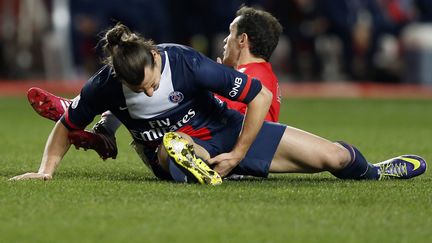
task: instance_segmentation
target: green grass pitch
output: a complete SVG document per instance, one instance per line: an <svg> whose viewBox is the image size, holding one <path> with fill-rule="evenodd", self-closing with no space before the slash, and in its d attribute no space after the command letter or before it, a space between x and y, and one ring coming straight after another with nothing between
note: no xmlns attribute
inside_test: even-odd
<svg viewBox="0 0 432 243"><path fill-rule="evenodd" d="M25 181L11 182L7 179L22 172L37 171L45 142L54 123L36 115L24 98L0 98L0 242L381 242L430 242L432 238L432 176L430 171L414 180L368 181L343 181L333 178L329 173L298 175L271 175L269 179L254 179L237 182L225 182L219 187L178 184L158 181L146 168L128 145L130 139L124 127L118 132L119 155L117 159L103 162L94 151L78 151L72 148L60 165L53 181ZM358 146L370 161L375 162L406 153L420 154L432 164L432 100L291 99L290 99L283 102L281 117L282 122L333 140L345 140Z"/></svg>

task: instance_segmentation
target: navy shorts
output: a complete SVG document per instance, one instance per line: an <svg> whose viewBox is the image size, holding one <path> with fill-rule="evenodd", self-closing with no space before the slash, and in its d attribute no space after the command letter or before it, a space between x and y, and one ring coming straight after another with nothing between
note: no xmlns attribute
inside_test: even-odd
<svg viewBox="0 0 432 243"><path fill-rule="evenodd" d="M269 167L286 128L286 125L265 121L255 140L251 146L245 157L231 173L242 175L248 175L260 177L267 177L269 172ZM209 140L204 141L193 137L195 143L199 144L209 152L211 157L214 157L222 153L230 152L234 146L236 142L241 129L244 116L235 111L227 110L224 115L227 119L227 127L219 131Z"/></svg>
<svg viewBox="0 0 432 243"><path fill-rule="evenodd" d="M240 162L238 166L233 169L231 173L241 175L249 175L259 177L267 177L270 165L283 134L286 128L286 125L265 121L255 140L251 146L244 159ZM222 117L226 125L213 134L211 139L207 140L203 140L193 137L194 142L205 148L209 153L211 157L224 153L230 152L234 146L236 142L242 126L244 116L236 111L227 109L223 112ZM172 180L172 178L168 172L164 171L157 161L157 157L154 150L141 151L145 154L149 161L147 164L158 178L168 180ZM138 148L137 152L140 154L141 152Z"/></svg>

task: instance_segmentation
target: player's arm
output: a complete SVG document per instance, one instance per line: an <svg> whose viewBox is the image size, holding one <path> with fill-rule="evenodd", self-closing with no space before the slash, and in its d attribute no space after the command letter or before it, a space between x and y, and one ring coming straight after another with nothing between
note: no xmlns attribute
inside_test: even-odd
<svg viewBox="0 0 432 243"><path fill-rule="evenodd" d="M262 86L260 81L223 65L216 63L206 58L202 58L196 65L195 74L198 84L206 88L211 91L235 101L239 101L248 104L248 110L245 117L242 130L236 144L230 153L221 154L207 161L215 166L215 170L223 176L227 175L244 157L252 144L261 128L272 101L272 94L268 89Z"/></svg>
<svg viewBox="0 0 432 243"><path fill-rule="evenodd" d="M233 151L236 154L241 155L241 159L243 159L256 137L262 126L272 101L272 93L266 88L263 85L261 90L255 97L247 106L248 108L244 120L243 127Z"/></svg>
<svg viewBox="0 0 432 243"><path fill-rule="evenodd" d="M70 143L68 139L68 135L69 131L62 123L63 122L58 121L51 132L47 140L44 151L39 170L38 172L33 172L27 173L13 177L11 180L34 179L39 179L46 180L51 179L57 166L60 162L70 147Z"/></svg>
<svg viewBox="0 0 432 243"><path fill-rule="evenodd" d="M105 107L99 106L96 103L98 95L96 92L98 88L93 86L90 81L94 78L98 78L99 76L95 74L86 84L81 91L80 96L74 99L72 104L56 124L50 134L47 140L44 151L39 170L37 173L27 173L13 177L12 180L31 179L42 179L44 180L51 179L57 166L70 147L68 136L70 130L84 129L89 124L90 124L96 115L101 113L106 110Z"/></svg>
<svg viewBox="0 0 432 243"><path fill-rule="evenodd" d="M226 176L230 171L236 167L245 156L256 137L261 128L264 121L272 100L272 93L268 89L263 86L261 90L255 97L247 106L248 108L244 120L243 127L236 143L232 151L228 153L224 153L217 156L208 160L209 163L215 165L214 169L222 176Z"/></svg>

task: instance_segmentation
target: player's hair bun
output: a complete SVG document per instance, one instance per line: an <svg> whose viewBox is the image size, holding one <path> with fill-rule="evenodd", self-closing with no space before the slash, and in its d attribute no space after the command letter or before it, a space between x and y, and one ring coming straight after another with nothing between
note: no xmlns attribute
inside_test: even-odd
<svg viewBox="0 0 432 243"><path fill-rule="evenodd" d="M127 26L119 23L118 24L107 32L105 36L108 45L112 48L116 46L121 46L126 42L131 41L129 40L134 39L134 35Z"/></svg>
<svg viewBox="0 0 432 243"><path fill-rule="evenodd" d="M158 49L151 40L146 40L137 33L132 32L128 27L119 23L107 31L101 41L103 44L103 51L105 55L104 63L112 67L118 79L133 85L138 85L144 80L144 67L148 65L154 68L155 62L152 52L153 51L158 53Z"/></svg>

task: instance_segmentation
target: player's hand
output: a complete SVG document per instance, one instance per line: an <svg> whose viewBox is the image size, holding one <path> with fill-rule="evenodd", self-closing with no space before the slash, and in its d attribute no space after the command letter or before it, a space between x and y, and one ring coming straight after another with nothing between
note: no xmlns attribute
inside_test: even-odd
<svg viewBox="0 0 432 243"><path fill-rule="evenodd" d="M219 57L217 57L216 61L218 62L216 63L222 64L222 59Z"/></svg>
<svg viewBox="0 0 432 243"><path fill-rule="evenodd" d="M51 180L52 178L53 177L49 174L37 173L29 172L31 173L27 173L20 175L18 175L9 179L10 180L25 180L29 179L46 180Z"/></svg>
<svg viewBox="0 0 432 243"><path fill-rule="evenodd" d="M214 170L219 173L220 177L224 177L230 173L232 169L234 169L238 164L242 158L238 156L232 152L228 153L224 153L212 158L207 161L209 164L214 166Z"/></svg>

